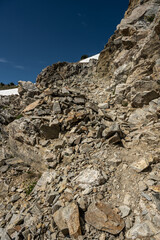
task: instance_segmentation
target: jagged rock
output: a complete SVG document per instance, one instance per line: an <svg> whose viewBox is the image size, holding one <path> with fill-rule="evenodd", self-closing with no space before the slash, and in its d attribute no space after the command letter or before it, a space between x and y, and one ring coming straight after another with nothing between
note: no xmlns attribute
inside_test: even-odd
<svg viewBox="0 0 160 240"><path fill-rule="evenodd" d="M152 194L153 200L155 204L157 209L158 209L159 212L160 210L160 193L159 192L157 193L158 192Z"/></svg>
<svg viewBox="0 0 160 240"><path fill-rule="evenodd" d="M0 167L0 172L3 173L8 172L6 171L10 168L9 167L8 165L3 165L5 166Z"/></svg>
<svg viewBox="0 0 160 240"><path fill-rule="evenodd" d="M9 125L9 134L10 138L12 138L22 143L26 143L30 145L34 146L36 141L36 137L37 133L36 132L36 127L38 126L37 122L35 126L34 122L35 123L33 120L32 123L29 119L21 117L23 118L19 118L21 119L16 120ZM32 134L31 132L29 128L33 129L32 130Z"/></svg>
<svg viewBox="0 0 160 240"><path fill-rule="evenodd" d="M48 140L49 139L53 139L58 138L60 131L60 129L59 124L51 124L53 125L48 126L50 125L41 125L40 130L42 137L43 137Z"/></svg>
<svg viewBox="0 0 160 240"><path fill-rule="evenodd" d="M20 195L18 194L16 194L12 196L11 201L12 202L14 203L15 202L20 199Z"/></svg>
<svg viewBox="0 0 160 240"><path fill-rule="evenodd" d="M104 177L103 176L99 171L91 169L86 169L82 171L74 180L78 184L79 184L80 187L84 189L91 186L98 186L104 183L105 181Z"/></svg>
<svg viewBox="0 0 160 240"><path fill-rule="evenodd" d="M7 194L9 186L3 181L0 179L0 196L1 198L5 196Z"/></svg>
<svg viewBox="0 0 160 240"><path fill-rule="evenodd" d="M142 93L138 93L133 97L132 102L132 106L135 107L143 107L143 105L145 105L149 104L150 101L159 97L159 95L156 91L152 90L153 91L147 91Z"/></svg>
<svg viewBox="0 0 160 240"><path fill-rule="evenodd" d="M157 186L150 186L149 189L150 189L157 193L160 193L160 185L155 185Z"/></svg>
<svg viewBox="0 0 160 240"><path fill-rule="evenodd" d="M144 222L135 224L127 233L126 236L128 239L135 239L139 237L152 237L155 233L156 235L157 231L153 225L150 221L146 221Z"/></svg>
<svg viewBox="0 0 160 240"><path fill-rule="evenodd" d="M73 202L71 203L70 203L65 207L63 209L63 207L56 211L53 216L54 218L54 220L59 229L61 230L65 237L66 236L67 236L69 232L70 237L74 239L78 239L79 236L81 236L81 228L79 218L79 213L78 206Z"/></svg>
<svg viewBox="0 0 160 240"><path fill-rule="evenodd" d="M54 101L53 106L53 111L55 114L60 113L61 113L61 109L60 105L58 101Z"/></svg>
<svg viewBox="0 0 160 240"><path fill-rule="evenodd" d="M146 121L147 119L146 120L147 111L146 113L145 109L141 108L143 109L137 109L131 113L129 117L128 122L134 124L138 124Z"/></svg>
<svg viewBox="0 0 160 240"><path fill-rule="evenodd" d="M26 107L23 111L24 113L35 109L35 108L43 103L43 100L39 99L37 100Z"/></svg>
<svg viewBox="0 0 160 240"><path fill-rule="evenodd" d="M118 133L116 133L111 137L109 138L108 143L111 144L115 144L121 142L121 138L119 137Z"/></svg>
<svg viewBox="0 0 160 240"><path fill-rule="evenodd" d="M128 206L124 205L122 206L119 207L119 208L121 212L121 217L123 218L129 215L130 211L130 208Z"/></svg>
<svg viewBox="0 0 160 240"><path fill-rule="evenodd" d="M149 164L149 160L148 162L145 158L142 158L142 159L138 161L133 163L131 166L131 168L132 168L139 173L140 172L141 172L147 168L148 168Z"/></svg>
<svg viewBox="0 0 160 240"><path fill-rule="evenodd" d="M139 189L141 192L147 190L148 187L147 186L143 181L141 181L137 184L139 185Z"/></svg>
<svg viewBox="0 0 160 240"><path fill-rule="evenodd" d="M115 122L115 123L110 126L109 129L107 128L103 131L102 136L108 139L109 138L115 135L115 133L117 137L118 135L118 141L119 141L121 137L122 139L124 135L121 129L120 128L119 124Z"/></svg>
<svg viewBox="0 0 160 240"><path fill-rule="evenodd" d="M108 232L115 235L119 233L123 230L124 226L124 222L116 212L108 205L102 202L96 202L98 203L93 203L89 206L87 211L85 215L85 218L86 222L93 226L97 229Z"/></svg>
<svg viewBox="0 0 160 240"><path fill-rule="evenodd" d="M54 180L56 176L56 172L53 170L51 171L47 171L43 173L41 177L38 181L35 187L34 188L35 193L37 191L42 190L42 191L46 189L47 184L52 182L53 178Z"/></svg>
<svg viewBox="0 0 160 240"><path fill-rule="evenodd" d="M129 8L120 24L100 55L99 60L86 63L57 63L44 69L38 76L36 85L29 82L19 82L19 96L0 96L0 196L0 238L20 239L43 238L48 240L69 238L68 232L72 238L76 237L80 239L126 239L126 232L131 239L142 238L153 238L159 240L159 213L160 207L159 178L159 159L160 101L159 97L160 91L160 58L159 54L160 44L159 37L160 0L130 0ZM98 200L107 201L117 207L114 211L110 206L102 202L90 203ZM119 209L127 227L124 229L124 222L117 213ZM53 216L57 217L57 229ZM154 161L149 159L149 155L154 156ZM51 167L54 171L45 170ZM77 203L81 209L79 214ZM81 236L81 228L84 236ZM75 203L71 203L74 199Z"/></svg>
<svg viewBox="0 0 160 240"><path fill-rule="evenodd" d="M26 81L19 81L18 84L18 92L20 96L21 96L25 95L29 97L33 97L38 94L39 94L39 91L35 84L29 81L25 82Z"/></svg>

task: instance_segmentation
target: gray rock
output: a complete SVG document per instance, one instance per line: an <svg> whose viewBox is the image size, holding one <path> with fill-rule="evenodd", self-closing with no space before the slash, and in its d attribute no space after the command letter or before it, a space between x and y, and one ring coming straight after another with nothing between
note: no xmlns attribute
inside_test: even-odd
<svg viewBox="0 0 160 240"><path fill-rule="evenodd" d="M131 209L127 206L125 205L121 206L119 208L121 212L121 217L123 218L129 215Z"/></svg>
<svg viewBox="0 0 160 240"><path fill-rule="evenodd" d="M1 228L0 229L0 239L3 240L11 240L10 236L8 235L5 229Z"/></svg>
<svg viewBox="0 0 160 240"><path fill-rule="evenodd" d="M152 196L153 197L153 201L155 204L159 212L160 210L160 193L153 193Z"/></svg>
<svg viewBox="0 0 160 240"><path fill-rule="evenodd" d="M6 171L10 168L9 167L8 165L5 165L0 168L0 172L3 173L8 172Z"/></svg>
<svg viewBox="0 0 160 240"><path fill-rule="evenodd" d="M139 185L139 189L141 192L147 190L148 187L147 186L143 181L141 181L137 184Z"/></svg>
<svg viewBox="0 0 160 240"><path fill-rule="evenodd" d="M126 236L128 239L137 239L139 237L150 237L157 233L157 231L153 225L150 221L146 221L144 222L135 224L127 233Z"/></svg>
<svg viewBox="0 0 160 240"><path fill-rule="evenodd" d="M18 84L18 92L20 96L22 96L26 94L28 97L34 97L34 95L39 94L39 91L35 84L29 81L19 81Z"/></svg>
<svg viewBox="0 0 160 240"><path fill-rule="evenodd" d="M119 134L117 135L121 138L123 138L124 135L121 130L119 124L115 122L115 123L112 124L109 128L108 130L107 128L103 131L102 136L105 137L107 139L115 135L115 134Z"/></svg>
<svg viewBox="0 0 160 240"><path fill-rule="evenodd" d="M80 148L80 153L86 153L90 152L93 148L91 144L86 144L88 143L81 145Z"/></svg>
<svg viewBox="0 0 160 240"><path fill-rule="evenodd" d="M89 108L98 113L98 107L95 103L87 102L86 105L87 108Z"/></svg>
<svg viewBox="0 0 160 240"><path fill-rule="evenodd" d="M13 203L17 201L21 198L19 194L16 194L11 197L11 202L13 202Z"/></svg>
<svg viewBox="0 0 160 240"><path fill-rule="evenodd" d="M38 181L36 185L37 186L35 186L33 191L35 192L41 190L45 190L47 186L47 184L50 184L56 177L57 176L56 171L52 170L53 171L47 171L43 173L41 177Z"/></svg>
<svg viewBox="0 0 160 240"><path fill-rule="evenodd" d="M53 106L53 112L56 114L61 113L61 108L59 102L60 101L54 101Z"/></svg>
<svg viewBox="0 0 160 240"><path fill-rule="evenodd" d="M143 197L149 201L152 201L152 199L149 195L144 192L141 193L142 197Z"/></svg>
<svg viewBox="0 0 160 240"><path fill-rule="evenodd" d="M63 95L68 96L70 93L68 89L64 87L62 87L61 92L62 90L62 94L65 94Z"/></svg>
<svg viewBox="0 0 160 240"><path fill-rule="evenodd" d="M105 109L109 108L109 103L99 103L98 106L100 109Z"/></svg>
<svg viewBox="0 0 160 240"><path fill-rule="evenodd" d="M85 99L84 98L76 97L74 99L74 103L79 104L85 104Z"/></svg>
<svg viewBox="0 0 160 240"><path fill-rule="evenodd" d="M152 90L150 91L140 92L135 95L132 100L132 106L136 108L141 107L145 106L143 105L148 105L150 101L159 97L159 95L156 91Z"/></svg>
<svg viewBox="0 0 160 240"><path fill-rule="evenodd" d="M152 186L156 183L155 182L154 180L148 180L144 182L146 183L148 187L151 186Z"/></svg>
<svg viewBox="0 0 160 240"><path fill-rule="evenodd" d="M78 239L79 236L81 236L81 228L79 220L79 210L77 205L73 202L67 205L69 206L62 208L61 208L55 212L53 216L54 218L54 220L59 229L61 230L65 237L66 236L67 236L69 232L69 236L70 234L71 238Z"/></svg>

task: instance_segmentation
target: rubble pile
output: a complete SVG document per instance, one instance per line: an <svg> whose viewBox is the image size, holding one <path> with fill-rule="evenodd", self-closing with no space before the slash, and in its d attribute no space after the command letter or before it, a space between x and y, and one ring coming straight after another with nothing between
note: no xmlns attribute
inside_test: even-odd
<svg viewBox="0 0 160 240"><path fill-rule="evenodd" d="M127 239L160 240L160 112L160 93L158 69L158 63L160 56L159 47L159 13L160 5L159 1L145 1L131 0L124 18L106 47L101 53L98 61L92 60L88 63L57 63L44 69L38 76L35 84L28 82L19 81L19 96L0 96L0 240L51 240L72 239L123 240ZM145 59L148 50L148 60ZM146 49L147 39L149 45ZM120 32L124 37L119 36Z"/></svg>

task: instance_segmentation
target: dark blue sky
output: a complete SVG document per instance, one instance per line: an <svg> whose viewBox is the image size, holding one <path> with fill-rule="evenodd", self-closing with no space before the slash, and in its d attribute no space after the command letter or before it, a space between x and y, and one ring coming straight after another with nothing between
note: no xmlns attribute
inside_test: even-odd
<svg viewBox="0 0 160 240"><path fill-rule="evenodd" d="M0 0L0 82L8 83L12 82L16 83L20 80L31 81L35 82L37 74L45 67L59 61L63 61L74 62L78 61L83 54L87 54L90 56L97 54L103 49L108 39L113 33L124 14L125 10L127 10L129 0L115 0L113 1L101 0L32 0Z"/></svg>

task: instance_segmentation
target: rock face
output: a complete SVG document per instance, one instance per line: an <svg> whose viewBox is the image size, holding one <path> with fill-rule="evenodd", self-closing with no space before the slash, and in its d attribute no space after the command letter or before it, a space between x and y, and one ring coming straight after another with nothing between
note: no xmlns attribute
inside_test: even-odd
<svg viewBox="0 0 160 240"><path fill-rule="evenodd" d="M160 162L160 75L160 0L130 0L128 9L124 18L100 55L99 60L92 60L88 63L56 63L46 68L38 75L36 84L19 81L19 96L0 96L0 239L27 240L95 239L104 240L152 239L160 240Z"/></svg>
<svg viewBox="0 0 160 240"><path fill-rule="evenodd" d="M160 5L159 1L154 0L146 1L137 1L133 0L129 2L129 7L125 15L125 17L117 27L114 35L110 39L101 53L98 62L98 69L99 77L103 77L108 83L110 86L109 92L113 95L114 88L120 84L125 84L121 93L121 98L120 102L125 99L131 102L132 96L136 93L138 97L143 99L142 93L144 93L143 91L147 90L147 85L152 85L152 91L155 91L156 96L159 95L159 85L157 84L159 79L159 68L160 50L159 33ZM144 101L139 99L139 103L137 104L132 103L134 107L141 107L145 104L149 104ZM153 92L146 98L148 98L147 102L152 100L150 98L154 99ZM141 90L137 84L135 84L139 81L144 84ZM130 88L132 88L132 91L129 95L128 90Z"/></svg>

